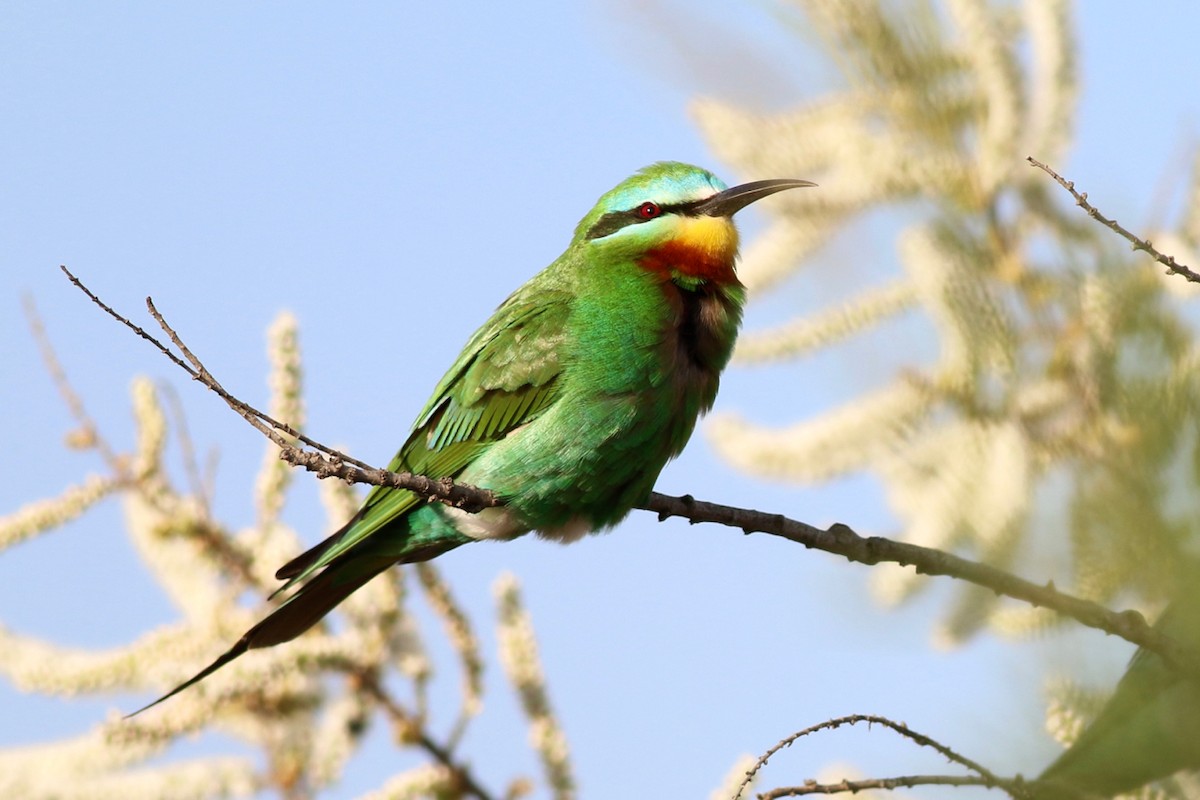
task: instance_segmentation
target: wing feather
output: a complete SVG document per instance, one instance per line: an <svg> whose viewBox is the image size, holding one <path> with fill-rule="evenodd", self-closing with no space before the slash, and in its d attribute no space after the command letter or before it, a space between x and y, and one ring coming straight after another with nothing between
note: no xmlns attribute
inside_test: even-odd
<svg viewBox="0 0 1200 800"><path fill-rule="evenodd" d="M564 292L542 291L531 297L519 294L511 297L475 335L439 384L416 423L407 441L388 465L389 472L407 471L433 478L456 477L483 450L515 429L535 419L558 395L562 346L571 297ZM423 502L419 496L405 490L375 486L368 495L360 511L339 532L282 567L275 576L288 580L280 592L305 579Z"/></svg>

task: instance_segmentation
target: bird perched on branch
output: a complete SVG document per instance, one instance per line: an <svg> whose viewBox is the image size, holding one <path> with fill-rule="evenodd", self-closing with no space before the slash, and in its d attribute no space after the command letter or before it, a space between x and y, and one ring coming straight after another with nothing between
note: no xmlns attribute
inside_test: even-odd
<svg viewBox="0 0 1200 800"><path fill-rule="evenodd" d="M277 570L285 591L300 587L216 661L146 708L174 696L249 650L288 642L311 627L354 591L393 564L428 560L471 541L512 538L534 530L548 539L567 541L614 525L648 497L663 466L684 448L699 416L712 406L738 331L745 292L734 271L739 238L731 217L745 206L779 191L815 185L799 179L762 180L728 188L708 170L666 161L645 168L607 192L580 222L565 253L512 294L472 337L438 385L388 469L451 479L492 490L504 504L475 514L432 503L407 490L375 487L345 527Z"/></svg>

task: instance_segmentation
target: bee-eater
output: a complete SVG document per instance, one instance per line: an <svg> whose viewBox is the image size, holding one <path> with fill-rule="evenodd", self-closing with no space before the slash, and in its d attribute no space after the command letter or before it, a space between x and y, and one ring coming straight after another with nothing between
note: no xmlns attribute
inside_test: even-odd
<svg viewBox="0 0 1200 800"><path fill-rule="evenodd" d="M535 529L544 538L565 542L614 525L648 497L663 466L684 449L699 416L711 407L737 335L745 293L734 271L739 238L731 216L752 202L782 190L815 185L799 179L762 180L728 188L708 170L666 161L645 168L607 192L581 220L565 253L507 298L470 340L438 385L388 469L453 480L493 490L504 505L473 514L425 501L413 492L376 486L344 528L280 568L275 576L298 590L208 667L150 705L157 704L197 682L250 649L279 645L306 631L355 590L393 564L428 560L466 543L486 539L507 540Z"/></svg>
<svg viewBox="0 0 1200 800"><path fill-rule="evenodd" d="M1105 797L1127 792L1185 769L1200 770L1200 681L1167 665L1156 653L1139 648L1111 698L1073 744L1039 776L1034 795L1040 800L1060 800ZM1189 591L1172 603L1154 626L1157 631L1193 648L1200 643L1200 592Z"/></svg>

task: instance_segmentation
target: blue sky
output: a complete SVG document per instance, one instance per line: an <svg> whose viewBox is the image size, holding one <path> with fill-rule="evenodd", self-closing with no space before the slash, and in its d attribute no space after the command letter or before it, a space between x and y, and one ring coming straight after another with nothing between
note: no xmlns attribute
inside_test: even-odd
<svg viewBox="0 0 1200 800"><path fill-rule="evenodd" d="M776 23L769 4L657 1L646 3L415 4L145 3L6 3L0 17L0 435L8 455L0 483L0 515L69 484L99 464L59 445L71 423L39 361L19 308L24 294L35 299L67 369L105 433L120 446L130 442L129 384L138 373L172 384L181 394L195 440L220 450L217 513L235 526L252 520L251 484L262 453L262 438L146 346L105 318L63 279L56 266L65 263L110 303L135 315L149 294L229 389L253 402L265 399L264 329L282 308L298 315L305 355L310 432L369 461L385 463L462 342L506 294L555 257L595 198L640 165L667 158L708 165L731 183L742 178L711 158L686 113L690 98L709 94L768 110L816 98L828 85L830 68ZM440 562L494 652L490 586L503 569L519 575L538 631L554 701L572 746L583 797L704 797L742 752L760 752L794 729L851 712L891 714L1000 770L1036 772L1054 748L1041 733L1040 674L1054 650L982 639L958 651L932 651L928 636L944 585L900 612L881 612L866 598L866 569L778 541L636 513L614 532L564 548L534 540L461 549ZM1135 228L1198 131L1199 17L1192 4L1091 2L1078 11L1084 82L1077 144L1064 168L1109 213ZM110 502L82 522L0 555L0 624L77 646L114 647L175 616L124 540L117 505ZM698 437L659 482L661 490L780 512L818 524L841 520L867 532L888 530L879 492L865 480L812 489L764 485L732 473ZM871 775L941 769L941 764L880 732L856 731L813 739L784 755L771 780L797 783L833 760L853 761ZM145 698L113 697L71 702L24 696L0 684L0 748L82 733L113 708L129 709ZM516 769L534 770L510 693L493 667L485 711L464 746L482 779L498 790ZM772 374L788 419L823 408L853 363L826 358ZM381 733L330 796L348 798L377 785L397 767ZM313 487L301 478L287 518L314 541L322 524ZM724 381L719 409L751 406L764 382L732 370ZM1098 679L1115 676L1129 650L1118 643L1099 660Z"/></svg>

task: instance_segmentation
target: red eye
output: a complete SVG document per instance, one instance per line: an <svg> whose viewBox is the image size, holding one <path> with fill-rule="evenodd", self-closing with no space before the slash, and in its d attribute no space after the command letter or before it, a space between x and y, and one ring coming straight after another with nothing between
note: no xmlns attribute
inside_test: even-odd
<svg viewBox="0 0 1200 800"><path fill-rule="evenodd" d="M640 205L636 212L639 217L644 220L649 220L661 215L661 210L659 206L653 202L647 201Z"/></svg>

